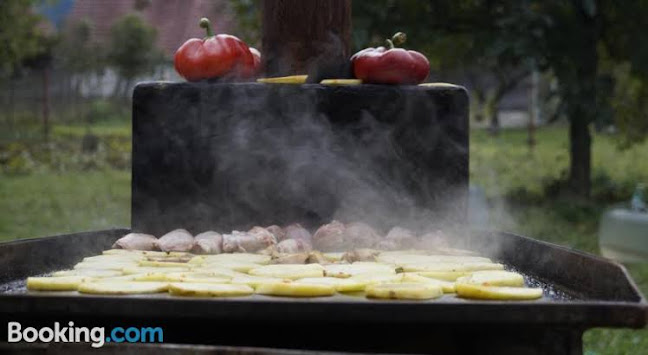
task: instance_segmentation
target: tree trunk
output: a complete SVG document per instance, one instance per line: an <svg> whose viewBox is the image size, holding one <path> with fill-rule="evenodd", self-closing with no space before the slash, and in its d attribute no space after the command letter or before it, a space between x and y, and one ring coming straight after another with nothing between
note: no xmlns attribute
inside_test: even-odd
<svg viewBox="0 0 648 355"><path fill-rule="evenodd" d="M590 124L595 121L598 113L597 87L598 69L598 52L597 45L599 36L598 24L590 17L584 16L580 38L580 43L576 44L578 50L571 50L572 56L572 67L566 66L567 71L562 72L567 91L563 92L567 101L567 110L570 122L569 130L570 146L570 168L568 180L568 185L571 191L583 199L589 199L591 188L591 145Z"/></svg>
<svg viewBox="0 0 648 355"><path fill-rule="evenodd" d="M348 59L350 55L351 23L351 0L264 0L263 5L262 45L263 51L263 63L267 76L275 76L309 74L309 82L318 82L321 78L332 77L344 78L352 76Z"/></svg>

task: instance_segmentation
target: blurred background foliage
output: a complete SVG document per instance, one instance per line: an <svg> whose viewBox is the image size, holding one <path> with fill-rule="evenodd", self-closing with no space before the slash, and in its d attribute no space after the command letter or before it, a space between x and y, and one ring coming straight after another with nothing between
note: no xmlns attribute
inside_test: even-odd
<svg viewBox="0 0 648 355"><path fill-rule="evenodd" d="M430 59L432 70L429 80L455 82L469 89L471 104L470 182L482 189L487 199L487 212L491 225L598 254L598 219L607 208L628 202L637 183L648 182L648 51L643 37L648 33L648 0L623 1L603 0L353 0L353 51L381 44L397 30L408 33L406 48L421 51ZM113 1L91 0L1 0L0 9L0 240L12 239L129 225L131 129L130 89L139 80L177 80L172 65L173 50L189 36L201 36L194 13L210 17L219 31L236 35L257 48L261 49L261 0L185 0L177 13L156 19L164 2L151 0ZM648 331L599 330L586 333L586 354L634 354L648 348ZM648 294L648 265L627 265L643 292Z"/></svg>

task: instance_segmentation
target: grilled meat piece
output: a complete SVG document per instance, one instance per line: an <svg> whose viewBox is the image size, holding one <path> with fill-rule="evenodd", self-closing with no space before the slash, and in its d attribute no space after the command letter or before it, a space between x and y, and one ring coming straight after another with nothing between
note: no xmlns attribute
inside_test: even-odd
<svg viewBox="0 0 648 355"><path fill-rule="evenodd" d="M156 246L162 251L175 251L186 252L190 251L193 247L195 242L194 238L187 230L183 229L176 229L166 234L159 238L156 242Z"/></svg>
<svg viewBox="0 0 648 355"><path fill-rule="evenodd" d="M197 254L220 254L222 251L223 238L221 234L213 231L209 231L198 234L194 237L195 241L192 251Z"/></svg>
<svg viewBox="0 0 648 355"><path fill-rule="evenodd" d="M314 248L321 251L334 251L343 250L346 246L346 242L345 238L346 232L346 227L338 221L334 220L331 223L323 225L316 231L312 238Z"/></svg>
<svg viewBox="0 0 648 355"><path fill-rule="evenodd" d="M384 239L388 241L393 241L399 249L407 249L412 247L416 245L418 241L416 237L412 231L408 229L397 226L394 226L388 233Z"/></svg>
<svg viewBox="0 0 648 355"><path fill-rule="evenodd" d="M346 234L345 240L350 247L355 248L370 248L375 246L382 239L380 236L372 227L365 223L361 222L354 222L346 224L345 234Z"/></svg>
<svg viewBox="0 0 648 355"><path fill-rule="evenodd" d="M290 253L309 252L312 248L310 244L307 240L301 239L286 239L276 245L276 251L283 254L286 253Z"/></svg>
<svg viewBox="0 0 648 355"><path fill-rule="evenodd" d="M276 225L273 225L266 227L266 230L273 234L277 242L281 242L287 238L286 233L284 229Z"/></svg>
<svg viewBox="0 0 648 355"><path fill-rule="evenodd" d="M152 235L140 233L129 233L116 241L111 247L115 249L138 250L155 250L157 238Z"/></svg>
<svg viewBox="0 0 648 355"><path fill-rule="evenodd" d="M376 261L376 257L380 254L380 251L371 249L356 249L351 251L347 252L342 256L342 260L352 263L358 261Z"/></svg>
<svg viewBox="0 0 648 355"><path fill-rule="evenodd" d="M310 232L297 223L288 226L284 228L285 235L285 239L302 239L311 242L311 236Z"/></svg>
<svg viewBox="0 0 648 355"><path fill-rule="evenodd" d="M223 234L223 252L227 253L242 252L253 253L267 248L277 243L273 235L265 230L264 228L260 227L263 231L253 228L255 233L236 231L234 231L230 234Z"/></svg>

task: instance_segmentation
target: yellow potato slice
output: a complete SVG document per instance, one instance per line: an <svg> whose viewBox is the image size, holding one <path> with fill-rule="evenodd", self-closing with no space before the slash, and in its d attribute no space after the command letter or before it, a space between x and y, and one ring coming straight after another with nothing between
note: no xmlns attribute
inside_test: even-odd
<svg viewBox="0 0 648 355"><path fill-rule="evenodd" d="M246 285L236 284L197 283L186 283L171 283L169 286L169 293L172 295L198 297L222 297L245 296L254 293L254 289Z"/></svg>
<svg viewBox="0 0 648 355"><path fill-rule="evenodd" d="M437 285L418 283L381 283L367 286L365 290L366 296L370 298L391 299L423 300L437 298L443 296L443 291L441 287Z"/></svg>
<svg viewBox="0 0 648 355"><path fill-rule="evenodd" d="M111 262L96 262L81 262L76 264L72 269L79 270L83 269L104 270L121 270L126 267L138 266L136 261Z"/></svg>
<svg viewBox="0 0 648 355"><path fill-rule="evenodd" d="M191 273L171 273L165 274L165 281L174 282L202 283L218 283L220 284L229 283L231 279L230 277L219 277L209 273L189 272Z"/></svg>
<svg viewBox="0 0 648 355"><path fill-rule="evenodd" d="M524 277L518 273L500 270L488 270L486 271L478 271L474 272L469 276L462 277L456 280L458 282L486 286L501 286L520 287L524 286Z"/></svg>
<svg viewBox="0 0 648 355"><path fill-rule="evenodd" d="M128 262L137 261L143 259L144 257L138 254L117 254L115 255L99 255L87 257L83 258L83 262L106 262L110 263L117 262L124 262L124 261Z"/></svg>
<svg viewBox="0 0 648 355"><path fill-rule="evenodd" d="M392 266L376 263L355 263L353 264L332 264L324 266L326 276L342 278L347 278L356 275L367 273L378 274L376 273L391 274L396 274L396 268Z"/></svg>
<svg viewBox="0 0 648 355"><path fill-rule="evenodd" d="M385 255L384 253L377 256L376 260L380 262L399 265L410 264L424 264L447 263L455 263L459 264L468 263L493 263L489 258L474 256L462 256L440 255L428 255L406 254L389 254Z"/></svg>
<svg viewBox="0 0 648 355"><path fill-rule="evenodd" d="M210 265L202 265L198 267L190 269L192 272L209 273L213 274L214 276L223 277L228 277L232 278L238 276L243 276L248 274L229 269L215 264Z"/></svg>
<svg viewBox="0 0 648 355"><path fill-rule="evenodd" d="M113 277L122 275L122 271L112 270L90 269L79 269L75 270L65 270L57 271L52 274L53 277L76 276L83 276L96 278L100 278Z"/></svg>
<svg viewBox="0 0 648 355"><path fill-rule="evenodd" d="M506 287L474 285L465 283L457 282L456 285L456 289L457 295L464 298L492 300L531 300L541 298L543 293L541 288L508 287Z"/></svg>
<svg viewBox="0 0 648 355"><path fill-rule="evenodd" d="M95 280L91 277L83 276L64 276L60 277L28 277L26 282L27 290L50 291L72 291L77 290L79 285L84 282Z"/></svg>
<svg viewBox="0 0 648 355"><path fill-rule="evenodd" d="M355 275L349 278L357 282L363 283L367 285L382 283L394 283L401 282L402 278L400 274L373 273L369 272L371 273L366 273Z"/></svg>
<svg viewBox="0 0 648 355"><path fill-rule="evenodd" d="M323 253L321 254L325 257L324 258L332 262L341 261L343 256L346 253L344 252L331 252L327 253Z"/></svg>
<svg viewBox="0 0 648 355"><path fill-rule="evenodd" d="M301 297L315 297L330 296L335 294L335 288L333 285L313 284L290 282L278 282L274 283L266 283L258 285L256 292L260 294L278 296Z"/></svg>
<svg viewBox="0 0 648 355"><path fill-rule="evenodd" d="M138 262L139 267L140 266L149 267L180 267L184 268L192 266L185 263L175 262L153 261L143 260Z"/></svg>
<svg viewBox="0 0 648 355"><path fill-rule="evenodd" d="M195 256L186 263L191 265L198 266L204 264L205 260L205 257L203 256Z"/></svg>
<svg viewBox="0 0 648 355"><path fill-rule="evenodd" d="M136 266L131 267L124 267L122 270L123 274L127 275L132 274L155 274L164 273L179 272L188 271L190 268L182 267L156 267Z"/></svg>
<svg viewBox="0 0 648 355"><path fill-rule="evenodd" d="M212 266L220 267L228 269L239 272L246 273L253 269L261 267L262 265L254 263L237 261L231 261L222 260L218 261L209 261L199 266L202 268L208 268Z"/></svg>
<svg viewBox="0 0 648 355"><path fill-rule="evenodd" d="M425 277L441 280L450 281L454 281L461 277L470 275L472 272L465 271L461 271L457 272L453 271L423 271L419 272L413 272L419 275Z"/></svg>
<svg viewBox="0 0 648 355"><path fill-rule="evenodd" d="M320 84L325 85L357 85L362 84L362 80L358 79L325 79L320 82Z"/></svg>
<svg viewBox="0 0 648 355"><path fill-rule="evenodd" d="M501 270L505 267L501 264L493 263L478 263L435 263L407 264L403 264L402 268L404 272L438 271L451 272L468 272L484 270Z"/></svg>
<svg viewBox="0 0 648 355"><path fill-rule="evenodd" d="M436 285L441 287L444 293L455 293L455 283L453 282L435 279L429 278L422 276L418 275L415 273L403 273L402 276L401 281L405 283L422 283Z"/></svg>
<svg viewBox="0 0 648 355"><path fill-rule="evenodd" d="M211 263L215 261L237 262L248 263L252 263L256 264L265 265L270 263L272 259L270 255L255 254L249 253L223 253L225 254L209 255L201 256L204 260L205 263Z"/></svg>
<svg viewBox="0 0 648 355"><path fill-rule="evenodd" d="M293 280L310 277L324 277L324 268L318 264L277 264L275 265L267 265L256 268L249 271L249 275L259 276L274 277Z"/></svg>
<svg viewBox="0 0 648 355"><path fill-rule="evenodd" d="M286 281L285 279L273 277L256 276L248 275L241 276L237 276L232 278L230 282L233 284L244 284L256 288L262 284L282 282Z"/></svg>
<svg viewBox="0 0 648 355"><path fill-rule="evenodd" d="M279 77L265 78L261 78L257 79L257 82L262 83L285 84L304 84L307 79L307 75L294 75L292 76Z"/></svg>
<svg viewBox="0 0 648 355"><path fill-rule="evenodd" d="M319 277L315 278L305 278L295 281L295 283L300 284L304 283L305 284L328 285L335 287L336 291L341 292L353 292L362 291L366 288L366 283L356 280L348 278L324 277Z"/></svg>
<svg viewBox="0 0 648 355"><path fill-rule="evenodd" d="M114 295L139 294L159 293L167 291L168 287L168 283L164 282L142 282L120 281L107 282L87 282L81 283L78 287L78 291L81 293L95 294Z"/></svg>

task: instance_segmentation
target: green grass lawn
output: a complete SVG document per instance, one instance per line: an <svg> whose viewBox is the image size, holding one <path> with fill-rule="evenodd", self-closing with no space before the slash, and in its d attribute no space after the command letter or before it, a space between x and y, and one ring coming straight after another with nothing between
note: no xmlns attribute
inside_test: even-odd
<svg viewBox="0 0 648 355"><path fill-rule="evenodd" d="M130 172L113 170L106 171L74 172L58 174L41 173L21 176L0 176L0 238L0 242L21 238L27 238L90 230L130 226Z"/></svg>
<svg viewBox="0 0 648 355"><path fill-rule="evenodd" d="M593 146L593 188L595 199L587 203L578 203L565 198L548 198L545 192L553 180L563 177L568 167L567 131L563 126L539 129L536 138L538 143L532 151L526 144L526 131L503 131L498 137L492 137L483 131L471 131L471 182L482 187L489 197L491 222L497 228L514 232L598 254L598 219L607 206L629 198L636 183L641 181L648 182L648 142L624 151L617 150L613 136L595 135ZM89 170L49 172L45 169L35 169L33 173L22 175L0 175L0 241L114 227L130 226L130 174L127 169L121 170L106 169L103 164ZM648 330L627 330L597 329L586 333L584 338L586 354L639 354L648 349ZM107 123L94 126L92 132L105 139L117 137L128 138L131 125ZM68 125L53 127L53 138L65 140L79 140L87 130L85 126ZM648 294L648 264L627 265L630 272L644 294ZM120 152L130 149L129 145L115 151ZM82 164L67 164L72 167L87 166Z"/></svg>

